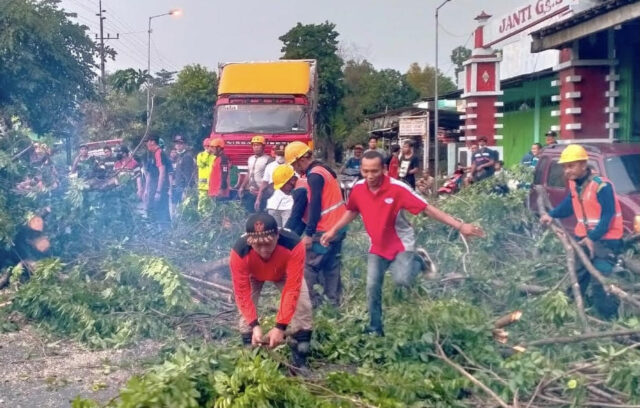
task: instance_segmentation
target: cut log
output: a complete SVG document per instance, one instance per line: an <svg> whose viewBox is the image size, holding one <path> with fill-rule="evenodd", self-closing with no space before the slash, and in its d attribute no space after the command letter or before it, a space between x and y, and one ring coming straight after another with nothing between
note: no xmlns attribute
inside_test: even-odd
<svg viewBox="0 0 640 408"><path fill-rule="evenodd" d="M494 328L496 329L500 329L505 327L519 320L522 316L522 312L517 310L507 314L497 319L494 324Z"/></svg>
<svg viewBox="0 0 640 408"><path fill-rule="evenodd" d="M220 284L203 280L193 276L183 273L182 272L182 276L187 280L193 283L201 285L208 288L222 292L228 293L232 293L233 291L230 286L227 286Z"/></svg>

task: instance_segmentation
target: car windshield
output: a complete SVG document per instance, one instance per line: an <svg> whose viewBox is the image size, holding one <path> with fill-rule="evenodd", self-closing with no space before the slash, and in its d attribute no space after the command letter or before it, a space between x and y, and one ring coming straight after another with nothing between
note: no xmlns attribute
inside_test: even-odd
<svg viewBox="0 0 640 408"><path fill-rule="evenodd" d="M615 188L616 193L621 194L640 193L640 154L630 154L626 155L609 157L605 160L605 165L608 178L611 180Z"/></svg>
<svg viewBox="0 0 640 408"><path fill-rule="evenodd" d="M216 107L215 124L215 133L306 133L308 126L308 118L306 106L296 105L272 104L265 105L251 104L239 104L237 105L221 105Z"/></svg>

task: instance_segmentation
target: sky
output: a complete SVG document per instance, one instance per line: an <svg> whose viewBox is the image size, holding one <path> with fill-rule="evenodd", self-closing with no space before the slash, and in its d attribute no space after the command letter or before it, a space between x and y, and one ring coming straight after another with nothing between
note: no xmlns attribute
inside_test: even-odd
<svg viewBox="0 0 640 408"><path fill-rule="evenodd" d="M152 19L151 71L156 72L163 68L173 72L188 64L199 63L215 71L219 62L279 59L282 43L277 39L299 22L306 24L328 21L335 23L342 55L347 59L366 59L379 69L392 68L405 73L412 62L435 64L435 10L442 0L179 0L102 0L102 9L106 10L104 32L114 36L119 33L121 39L106 42L119 53L115 61L107 60L107 72L130 67L147 69L147 28L149 16L165 13L177 7L183 11L179 17L165 16ZM476 26L474 18L483 10L492 15L500 15L516 9L527 0L452 0L440 9L439 52L439 67L446 75L453 76L454 70L449 57L452 49L460 45L472 46L471 34ZM98 0L63 0L61 5L65 10L78 13L77 22L89 26L91 38L99 34Z"/></svg>

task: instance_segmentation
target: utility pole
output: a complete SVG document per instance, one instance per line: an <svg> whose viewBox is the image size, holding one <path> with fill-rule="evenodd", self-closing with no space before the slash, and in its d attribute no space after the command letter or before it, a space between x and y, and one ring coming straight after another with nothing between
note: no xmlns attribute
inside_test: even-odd
<svg viewBox="0 0 640 408"><path fill-rule="evenodd" d="M107 18L102 15L107 11L102 9L102 0L99 0L99 13L95 15L98 16L100 20L100 35L95 36L96 40L100 40L100 67L101 71L100 82L100 88L101 92L105 93L105 65L106 61L104 40L115 40L119 39L119 33L116 34L116 37L112 37L107 33L107 37L104 37L104 20Z"/></svg>

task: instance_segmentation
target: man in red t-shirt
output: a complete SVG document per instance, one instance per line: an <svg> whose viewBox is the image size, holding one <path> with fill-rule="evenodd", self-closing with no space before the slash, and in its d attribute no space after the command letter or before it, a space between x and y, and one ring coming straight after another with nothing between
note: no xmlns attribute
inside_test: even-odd
<svg viewBox="0 0 640 408"><path fill-rule="evenodd" d="M370 321L367 332L383 335L382 312L382 287L385 270L389 269L396 284L400 286L410 286L417 274L422 270L426 270L430 262L424 249L415 250L415 238L413 229L403 214L405 210L415 215L421 212L434 219L457 229L465 236L484 236L482 228L461 221L430 205L406 184L384 174L383 159L382 155L375 151L369 151L363 155L361 170L364 179L355 184L351 192L347 205L347 213L321 237L321 243L326 246L336 234L360 214L371 242L368 258L367 279L367 298Z"/></svg>
<svg viewBox="0 0 640 408"><path fill-rule="evenodd" d="M256 346L264 344L271 348L276 347L284 341L285 333L289 334L294 367L305 367L312 330L312 307L307 286L304 280L305 245L296 234L286 230L278 230L277 222L272 216L265 213L258 213L250 215L246 225L246 233L235 243L230 256L230 268L236 303L240 313L240 329L244 343ZM273 282L281 292L280 306L276 318L276 326L269 331L264 340L256 308L263 285L266 281Z"/></svg>

